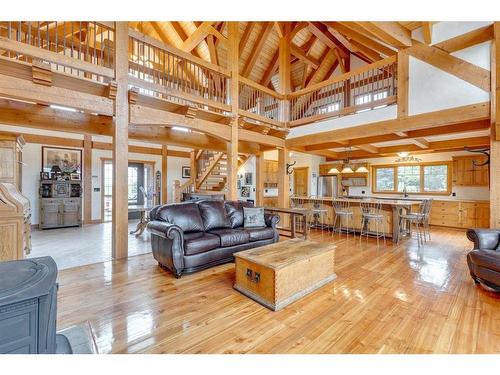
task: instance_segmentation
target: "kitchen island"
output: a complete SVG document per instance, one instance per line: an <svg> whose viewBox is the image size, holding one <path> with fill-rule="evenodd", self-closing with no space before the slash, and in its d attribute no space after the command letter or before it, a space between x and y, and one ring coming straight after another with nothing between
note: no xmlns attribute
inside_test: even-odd
<svg viewBox="0 0 500 375"><path fill-rule="evenodd" d="M412 206L418 206L422 200L410 199L399 199L348 197L339 197L335 199L349 202L351 208L353 212L353 219L349 226L358 232L361 230L362 223L361 216L361 201L366 201L374 203L381 203L382 214L384 215L383 228L378 228L384 231L386 238L392 238L392 242L398 242L400 233L399 220L399 214L403 211L407 212L411 210ZM327 212L323 221L321 224L326 224L332 227L334 220L333 197L307 197L295 196L291 198L294 205L301 205L305 208L326 208ZM374 232L375 228L375 224L371 222L367 230Z"/></svg>

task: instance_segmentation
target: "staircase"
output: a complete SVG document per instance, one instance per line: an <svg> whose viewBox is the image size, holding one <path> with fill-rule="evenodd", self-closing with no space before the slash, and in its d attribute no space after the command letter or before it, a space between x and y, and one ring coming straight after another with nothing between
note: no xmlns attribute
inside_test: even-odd
<svg viewBox="0 0 500 375"><path fill-rule="evenodd" d="M204 150L197 155L197 166L196 187L196 191L222 191L225 189L227 181L227 153Z"/></svg>

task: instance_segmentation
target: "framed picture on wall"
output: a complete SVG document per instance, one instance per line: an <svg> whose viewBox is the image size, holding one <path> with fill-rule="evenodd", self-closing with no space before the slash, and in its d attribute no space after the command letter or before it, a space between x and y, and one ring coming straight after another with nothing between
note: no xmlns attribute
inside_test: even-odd
<svg viewBox="0 0 500 375"><path fill-rule="evenodd" d="M42 146L42 172L51 172L59 168L60 172L65 173L81 173L82 157L82 150L76 149L63 148Z"/></svg>
<svg viewBox="0 0 500 375"><path fill-rule="evenodd" d="M248 186L243 186L241 189L241 196L244 197L250 197L250 187Z"/></svg>
<svg viewBox="0 0 500 375"><path fill-rule="evenodd" d="M191 168L188 166L182 166L182 178L191 178Z"/></svg>
<svg viewBox="0 0 500 375"><path fill-rule="evenodd" d="M237 181L237 189L240 190L242 186L241 181L239 178Z"/></svg>
<svg viewBox="0 0 500 375"><path fill-rule="evenodd" d="M253 181L253 176L251 172L246 172L244 176L244 181L245 185L252 185Z"/></svg>
<svg viewBox="0 0 500 375"><path fill-rule="evenodd" d="M80 173L71 173L70 176L70 180L75 181L80 181L81 179L81 177Z"/></svg>

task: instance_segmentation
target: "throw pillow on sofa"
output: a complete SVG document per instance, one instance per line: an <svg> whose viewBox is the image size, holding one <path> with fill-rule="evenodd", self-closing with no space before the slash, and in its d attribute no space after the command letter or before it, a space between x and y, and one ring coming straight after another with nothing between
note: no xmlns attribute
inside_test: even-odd
<svg viewBox="0 0 500 375"><path fill-rule="evenodd" d="M260 207L255 208L251 208L243 207L244 217L244 227L247 228L264 227L265 225L264 212L264 208Z"/></svg>

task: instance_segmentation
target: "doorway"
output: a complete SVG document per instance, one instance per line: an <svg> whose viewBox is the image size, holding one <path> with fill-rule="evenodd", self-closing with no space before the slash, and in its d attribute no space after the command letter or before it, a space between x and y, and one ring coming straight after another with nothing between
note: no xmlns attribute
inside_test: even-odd
<svg viewBox="0 0 500 375"><path fill-rule="evenodd" d="M155 163L151 161L129 161L128 168L128 205L144 205L146 202L146 195L153 193L154 187L154 167ZM113 169L112 160L102 158L102 186L101 217L103 222L112 222L112 195ZM139 219L139 213L129 213L129 219Z"/></svg>
<svg viewBox="0 0 500 375"><path fill-rule="evenodd" d="M299 196L309 196L309 167L297 167L293 169L294 195Z"/></svg>

